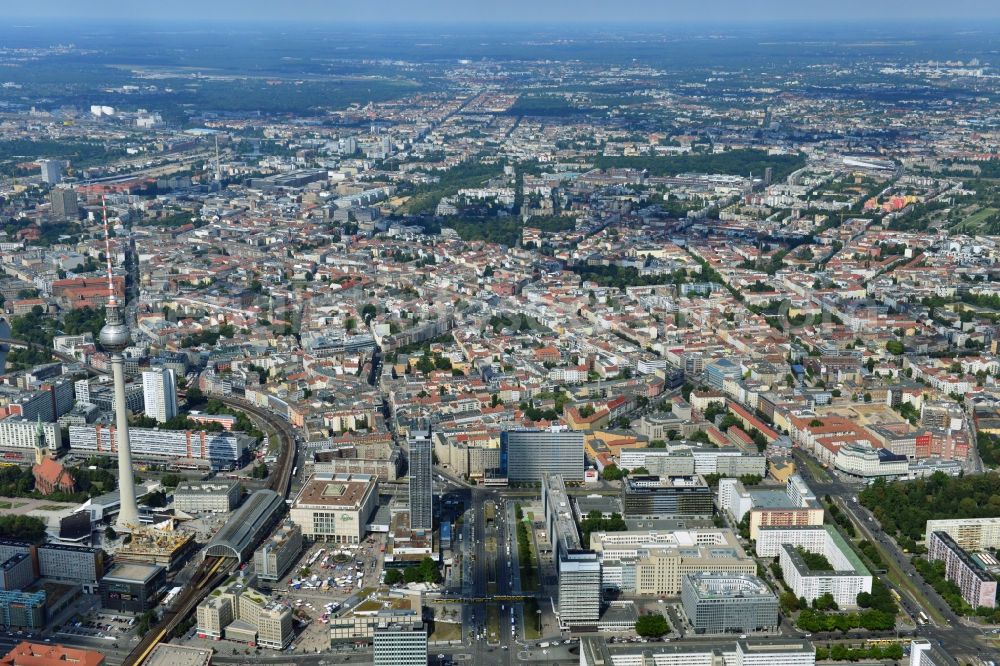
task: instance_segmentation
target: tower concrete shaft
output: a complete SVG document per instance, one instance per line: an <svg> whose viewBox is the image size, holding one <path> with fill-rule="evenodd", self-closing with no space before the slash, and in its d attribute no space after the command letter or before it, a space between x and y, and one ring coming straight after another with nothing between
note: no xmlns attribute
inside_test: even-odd
<svg viewBox="0 0 1000 666"><path fill-rule="evenodd" d="M125 393L124 362L123 356L120 352L112 353L111 361L114 389L116 420L115 436L117 445L118 463L118 478L120 498L120 509L116 523L116 530L121 531L129 531L140 525L135 490Z"/></svg>

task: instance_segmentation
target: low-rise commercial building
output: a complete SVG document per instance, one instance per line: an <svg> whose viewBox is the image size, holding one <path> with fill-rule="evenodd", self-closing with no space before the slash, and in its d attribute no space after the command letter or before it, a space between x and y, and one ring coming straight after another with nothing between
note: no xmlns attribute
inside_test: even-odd
<svg viewBox="0 0 1000 666"><path fill-rule="evenodd" d="M672 666L815 666L815 647L807 640L769 639L742 639L735 641L718 641L682 644L635 645L627 643L609 644L601 636L582 636L580 640L580 666Z"/></svg>
<svg viewBox="0 0 1000 666"><path fill-rule="evenodd" d="M241 494L241 487L238 480L221 480L217 481L182 481L174 491L174 509L188 513L208 512L215 513L227 513L233 510L238 505Z"/></svg>
<svg viewBox="0 0 1000 666"><path fill-rule="evenodd" d="M100 593L103 607L108 609L139 614L152 609L157 604L165 589L166 581L166 570L163 566L130 563L117 565L100 580Z"/></svg>

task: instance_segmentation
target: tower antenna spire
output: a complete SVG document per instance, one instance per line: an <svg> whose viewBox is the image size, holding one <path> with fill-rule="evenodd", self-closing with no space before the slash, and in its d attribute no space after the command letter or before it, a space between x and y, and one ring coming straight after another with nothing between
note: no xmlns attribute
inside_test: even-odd
<svg viewBox="0 0 1000 666"><path fill-rule="evenodd" d="M106 262L106 269L108 284L108 303L112 306L117 305L117 298L115 294L113 283L113 272L110 245L110 237L107 212L106 203L106 197L102 195L101 200Z"/></svg>

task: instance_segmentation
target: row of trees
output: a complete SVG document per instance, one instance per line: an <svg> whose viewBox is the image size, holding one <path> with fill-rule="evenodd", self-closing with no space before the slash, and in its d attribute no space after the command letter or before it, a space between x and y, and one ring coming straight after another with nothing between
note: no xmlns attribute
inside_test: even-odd
<svg viewBox="0 0 1000 666"><path fill-rule="evenodd" d="M385 573L385 584L390 585L418 582L437 583L441 581L441 574L436 562L429 557L425 557L419 565L401 570L397 569L388 569Z"/></svg>
<svg viewBox="0 0 1000 666"><path fill-rule="evenodd" d="M884 647L874 646L862 648L851 648L842 644L816 648L816 660L851 661L859 661L865 659L881 660L886 659L897 661L903 658L903 648L901 644L895 643Z"/></svg>
<svg viewBox="0 0 1000 666"><path fill-rule="evenodd" d="M933 519L995 517L1000 516L1000 473L994 472L978 475L951 477L939 471L930 477L910 482L888 482L880 478L858 495L860 503L872 511L886 532L898 536L900 545L912 551L916 549L916 541L922 538L927 521Z"/></svg>

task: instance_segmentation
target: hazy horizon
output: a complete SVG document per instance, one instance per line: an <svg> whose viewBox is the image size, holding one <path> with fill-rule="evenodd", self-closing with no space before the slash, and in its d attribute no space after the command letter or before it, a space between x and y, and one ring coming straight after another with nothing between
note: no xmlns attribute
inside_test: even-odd
<svg viewBox="0 0 1000 666"><path fill-rule="evenodd" d="M74 0L48 0L40 3L5 7L6 18L29 21L84 20L164 21L181 23L202 21L271 22L369 23L386 25L483 24L529 25L534 24L616 24L754 24L828 21L840 24L890 19L895 24L919 21L959 22L1000 20L1000 3L987 0L957 0L946 5L928 0L870 2L863 0L844 0L836 4L803 3L786 0L759 0L753 3L733 0L656 2L652 0L620 0L616 2L589 0L553 0L543 3L526 0L509 0L501 5L486 5L458 0L438 0L416 3L399 0L384 0L376 4L327 0L303 0L278 6L263 0L218 0L212 3L178 0L170 4L141 5L120 0L98 0L84 5Z"/></svg>

